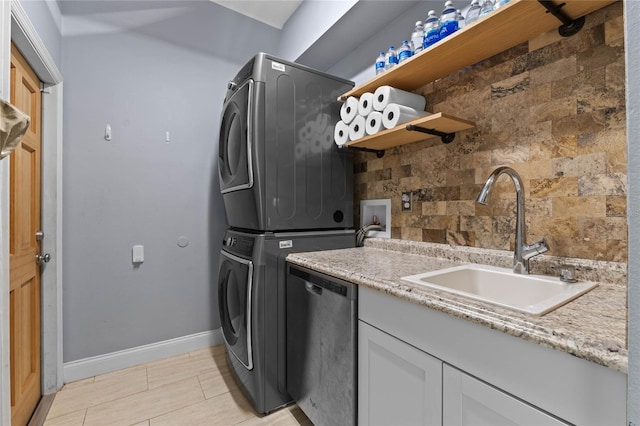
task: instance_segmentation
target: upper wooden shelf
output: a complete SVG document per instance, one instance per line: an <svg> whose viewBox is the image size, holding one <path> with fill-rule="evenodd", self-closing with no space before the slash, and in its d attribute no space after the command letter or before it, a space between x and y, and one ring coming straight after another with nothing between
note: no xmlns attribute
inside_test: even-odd
<svg viewBox="0 0 640 426"><path fill-rule="evenodd" d="M373 92L380 86L387 85L407 91L411 91L470 65L483 60L560 26L561 22L544 8L537 0L511 0L509 3L487 16L475 22L391 69L344 94L342 100L349 96L358 97L366 92ZM569 18L576 19L595 11L615 2L617 0L563 0L567 4L561 9Z"/></svg>
<svg viewBox="0 0 640 426"><path fill-rule="evenodd" d="M410 125L430 129L434 129L443 133L451 133L475 127L475 123L445 114L441 113L437 113L415 119L400 125L394 128L383 130L375 134L353 141L348 142L346 145L350 147L373 149L374 150L384 150L389 148L439 136L426 134L418 131L407 131L405 126Z"/></svg>

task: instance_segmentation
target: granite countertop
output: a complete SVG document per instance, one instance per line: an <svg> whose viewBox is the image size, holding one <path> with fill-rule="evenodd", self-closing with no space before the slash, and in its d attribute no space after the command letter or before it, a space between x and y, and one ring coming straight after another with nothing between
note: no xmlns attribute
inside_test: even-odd
<svg viewBox="0 0 640 426"><path fill-rule="evenodd" d="M365 247L304 253L294 253L287 255L288 262L380 291L396 297L507 333L627 373L628 357L626 346L627 309L626 304L626 263L607 262L539 256L531 260L531 273L558 276L557 269L562 263L575 265L578 280L598 282L599 286L575 300L545 315L538 317L404 281L400 277L457 266L466 263L476 263L509 268L512 264L513 252L376 238L366 240Z"/></svg>

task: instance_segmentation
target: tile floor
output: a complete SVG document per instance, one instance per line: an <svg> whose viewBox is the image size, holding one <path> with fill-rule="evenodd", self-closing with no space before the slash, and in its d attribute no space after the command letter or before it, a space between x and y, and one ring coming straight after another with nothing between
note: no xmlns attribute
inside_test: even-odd
<svg viewBox="0 0 640 426"><path fill-rule="evenodd" d="M265 416L256 413L236 385L228 366L224 346L220 345L190 353L67 384L56 395L45 422L45 426L135 425L140 426L250 425L313 426L298 406L284 408Z"/></svg>

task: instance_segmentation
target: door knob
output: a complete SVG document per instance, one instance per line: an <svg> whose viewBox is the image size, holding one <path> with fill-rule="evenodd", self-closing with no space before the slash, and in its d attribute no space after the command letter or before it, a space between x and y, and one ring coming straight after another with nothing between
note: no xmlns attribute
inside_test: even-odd
<svg viewBox="0 0 640 426"><path fill-rule="evenodd" d="M38 241L42 241L44 238L44 232L40 230L35 233L36 239Z"/></svg>
<svg viewBox="0 0 640 426"><path fill-rule="evenodd" d="M43 254L45 255L40 254L36 254L36 261L41 265L45 263L48 263L51 259L51 255L48 253Z"/></svg>

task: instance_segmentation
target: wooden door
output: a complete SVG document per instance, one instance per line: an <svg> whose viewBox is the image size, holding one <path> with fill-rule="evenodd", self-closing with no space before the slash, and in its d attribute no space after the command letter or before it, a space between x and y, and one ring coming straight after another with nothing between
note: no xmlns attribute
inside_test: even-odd
<svg viewBox="0 0 640 426"><path fill-rule="evenodd" d="M41 307L40 292L40 268L35 256L40 253L40 243L36 238L36 232L40 230L41 216L40 208L41 190L41 102L40 81L16 48L12 44L10 102L31 117L31 124L24 137L10 157L10 297L10 354L12 425L23 425L27 423L41 398L41 335L40 313Z"/></svg>

